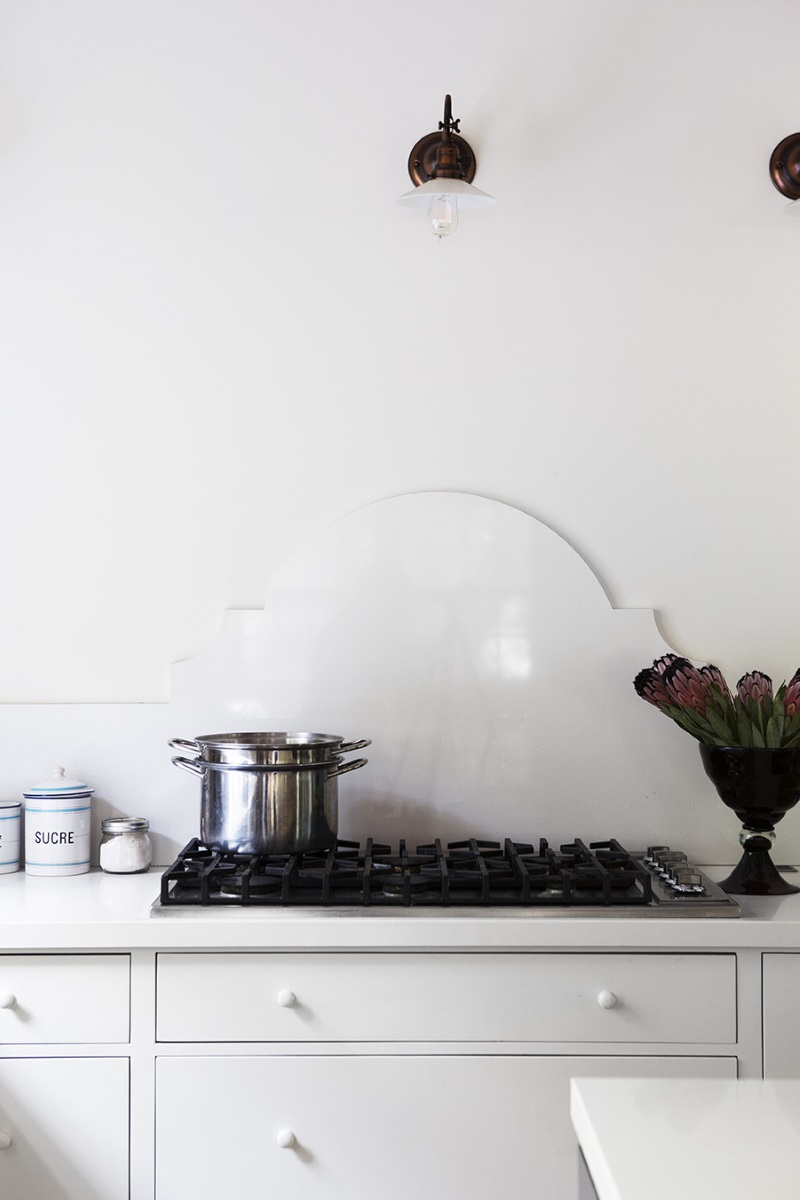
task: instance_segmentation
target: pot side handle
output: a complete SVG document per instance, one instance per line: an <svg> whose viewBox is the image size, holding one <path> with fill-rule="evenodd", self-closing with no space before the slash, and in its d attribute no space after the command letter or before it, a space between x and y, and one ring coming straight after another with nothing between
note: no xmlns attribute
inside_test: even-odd
<svg viewBox="0 0 800 1200"><path fill-rule="evenodd" d="M364 748L370 745L372 740L368 738L350 742L343 742L336 752L337 754L345 753Z"/></svg>
<svg viewBox="0 0 800 1200"><path fill-rule="evenodd" d="M200 777L204 776L204 765L201 760L193 759L189 759L179 756L171 758L171 762L176 766Z"/></svg>
<svg viewBox="0 0 800 1200"><path fill-rule="evenodd" d="M360 768L367 764L368 759L364 758L356 759L337 768L331 772L331 776L338 776Z"/></svg>
<svg viewBox="0 0 800 1200"><path fill-rule="evenodd" d="M168 747L173 748L180 749L189 751L195 754L201 754L200 744L195 741L179 738L174 738L168 742Z"/></svg>

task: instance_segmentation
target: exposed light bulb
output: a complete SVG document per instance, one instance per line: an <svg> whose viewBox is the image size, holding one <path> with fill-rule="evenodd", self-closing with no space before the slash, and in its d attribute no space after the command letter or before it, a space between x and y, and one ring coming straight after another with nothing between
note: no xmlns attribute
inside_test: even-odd
<svg viewBox="0 0 800 1200"><path fill-rule="evenodd" d="M439 238L453 234L458 229L458 202L455 195L443 194L437 194L432 197L427 212L427 220L433 234Z"/></svg>

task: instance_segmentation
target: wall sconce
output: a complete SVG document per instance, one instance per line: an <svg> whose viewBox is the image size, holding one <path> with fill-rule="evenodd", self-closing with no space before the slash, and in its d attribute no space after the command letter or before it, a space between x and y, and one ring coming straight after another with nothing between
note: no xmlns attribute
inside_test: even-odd
<svg viewBox="0 0 800 1200"><path fill-rule="evenodd" d="M450 95L445 95L444 118L439 124L439 132L427 134L417 142L409 155L408 170L415 187L398 198L397 203L404 206L426 207L429 228L439 238L452 234L457 230L459 210L488 206L495 203L495 198L471 185L475 172L475 157L470 146L459 134L459 120L452 120Z"/></svg>
<svg viewBox="0 0 800 1200"><path fill-rule="evenodd" d="M800 133L795 133L783 139L777 146L771 155L769 167L772 181L778 191L792 201L800 200ZM789 210L795 212L800 211L800 207Z"/></svg>

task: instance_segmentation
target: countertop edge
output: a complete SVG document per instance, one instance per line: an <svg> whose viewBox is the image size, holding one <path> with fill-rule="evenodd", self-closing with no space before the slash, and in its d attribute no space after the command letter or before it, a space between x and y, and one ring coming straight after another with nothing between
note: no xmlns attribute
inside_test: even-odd
<svg viewBox="0 0 800 1200"><path fill-rule="evenodd" d="M600 1200L621 1200L620 1194L584 1103L580 1089L582 1080L578 1077L573 1077L570 1081L570 1116L577 1140Z"/></svg>
<svg viewBox="0 0 800 1200"><path fill-rule="evenodd" d="M737 949L790 950L800 949L800 895L774 898L741 897L741 917L637 917L607 913L590 916L561 915L516 909L426 911L421 909L246 909L178 910L177 914L149 915L159 890L159 870L136 876L110 876L96 869L85 875L59 878L26 877L22 872L0 878L0 950L212 948L427 950L623 950L627 949L732 951Z"/></svg>

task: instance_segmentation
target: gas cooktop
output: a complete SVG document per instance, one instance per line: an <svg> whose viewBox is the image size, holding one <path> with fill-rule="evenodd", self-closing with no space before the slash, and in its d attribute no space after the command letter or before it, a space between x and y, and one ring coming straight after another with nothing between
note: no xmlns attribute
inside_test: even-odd
<svg viewBox="0 0 800 1200"><path fill-rule="evenodd" d="M586 916L595 915L734 917L741 915L737 902L689 861L686 853L655 845L642 852L629 852L616 840L587 843L577 839L554 850L544 838L535 843L473 839L445 843L438 840L410 849L402 839L396 848L369 838L364 844L339 840L333 849L286 855L219 852L194 838L162 876L160 895L151 908L152 915L204 912L214 909L303 907L309 909L517 908L529 914Z"/></svg>

